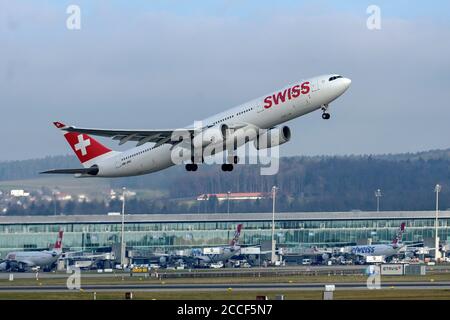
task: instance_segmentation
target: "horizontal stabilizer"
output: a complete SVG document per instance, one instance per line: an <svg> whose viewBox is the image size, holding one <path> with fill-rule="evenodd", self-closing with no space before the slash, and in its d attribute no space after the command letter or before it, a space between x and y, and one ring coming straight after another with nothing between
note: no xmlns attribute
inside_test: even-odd
<svg viewBox="0 0 450 320"><path fill-rule="evenodd" d="M40 172L42 174L82 174L97 175L99 170L98 167L89 167L91 168L87 168L67 169L57 169Z"/></svg>

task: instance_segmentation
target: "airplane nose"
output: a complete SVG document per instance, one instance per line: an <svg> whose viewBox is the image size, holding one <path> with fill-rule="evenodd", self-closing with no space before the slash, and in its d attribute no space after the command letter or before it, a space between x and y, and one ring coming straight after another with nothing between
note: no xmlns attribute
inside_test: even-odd
<svg viewBox="0 0 450 320"><path fill-rule="evenodd" d="M346 91L350 86L352 81L348 78L343 78L343 83Z"/></svg>

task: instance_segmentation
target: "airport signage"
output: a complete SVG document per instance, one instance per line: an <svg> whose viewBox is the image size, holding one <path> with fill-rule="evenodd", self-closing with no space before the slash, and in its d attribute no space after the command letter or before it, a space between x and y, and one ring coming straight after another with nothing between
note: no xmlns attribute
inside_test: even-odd
<svg viewBox="0 0 450 320"><path fill-rule="evenodd" d="M380 263L384 262L383 256L366 256L366 262L369 263Z"/></svg>
<svg viewBox="0 0 450 320"><path fill-rule="evenodd" d="M131 270L132 272L133 273L148 273L149 271L148 267L135 267Z"/></svg>
<svg viewBox="0 0 450 320"><path fill-rule="evenodd" d="M381 268L381 275L403 275L404 273L404 265L402 264L384 264L380 266Z"/></svg>

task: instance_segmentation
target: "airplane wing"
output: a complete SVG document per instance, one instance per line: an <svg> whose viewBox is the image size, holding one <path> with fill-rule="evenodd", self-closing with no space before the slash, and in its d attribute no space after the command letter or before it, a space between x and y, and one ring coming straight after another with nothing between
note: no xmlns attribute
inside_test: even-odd
<svg viewBox="0 0 450 320"><path fill-rule="evenodd" d="M128 129L109 129L87 128L81 128L73 126L67 126L59 122L54 122L55 126L62 130L69 132L74 132L112 138L114 140L119 140L119 146L129 141L138 141L137 147L148 142L153 142L159 145L167 143L172 143L171 138L173 133L176 132L182 133L187 131L194 134L194 129L156 129L152 130Z"/></svg>
<svg viewBox="0 0 450 320"><path fill-rule="evenodd" d="M137 141L137 147L148 142L156 143L156 147L163 144L174 144L179 141L172 141L173 133L181 135L182 133L189 132L192 136L198 132L212 127L212 125L201 128L167 129L154 129L150 130L142 129L109 129L87 128L82 128L66 125L60 122L54 122L54 125L58 128L64 131L81 133L111 138L114 140L119 140L119 146L129 141ZM235 123L233 124L227 124L228 128L236 130L247 126L250 124L244 123Z"/></svg>

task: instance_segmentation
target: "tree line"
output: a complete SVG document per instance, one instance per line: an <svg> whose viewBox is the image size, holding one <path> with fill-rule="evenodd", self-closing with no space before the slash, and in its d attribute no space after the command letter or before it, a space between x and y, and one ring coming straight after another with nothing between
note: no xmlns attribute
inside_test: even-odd
<svg viewBox="0 0 450 320"><path fill-rule="evenodd" d="M440 183L442 187L440 198L441 209L450 208L450 158L448 149L418 154L386 155L298 157L285 157L280 159L280 168L278 173L272 176L260 176L260 167L255 165L237 165L233 172L222 172L219 165L200 166L198 172L186 172L182 165L153 174L131 178L109 179L111 188L120 188L124 186L130 189L141 190L148 189L161 191L165 196L157 198L134 197L127 201L127 212L132 213L186 213L227 212L229 203L212 198L207 201L195 201L198 195L206 193L247 192L269 192L274 185L279 188L277 196L277 211L329 211L376 210L375 190L382 189L381 210L433 210L435 195L433 191L436 183ZM37 171L55 167L72 167L77 164L75 158L62 156L42 159L0 163L0 180L26 179L35 177ZM56 211L66 214L84 214L120 211L120 204L115 201L103 201L81 202L70 201ZM259 200L230 201L230 212L271 212L272 200L268 198ZM28 214L47 214L55 212L55 203L37 203L28 208ZM7 214L26 214L17 208L11 206Z"/></svg>

